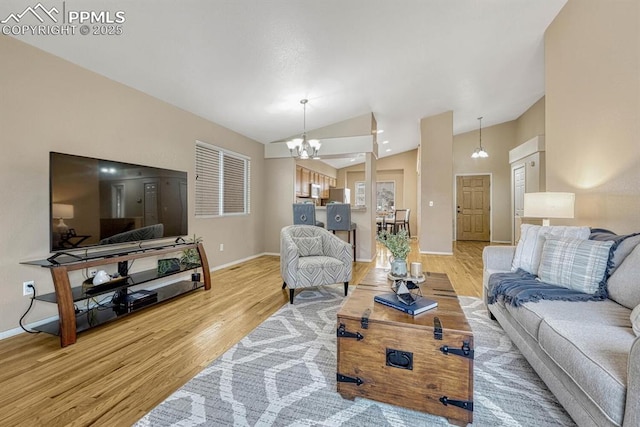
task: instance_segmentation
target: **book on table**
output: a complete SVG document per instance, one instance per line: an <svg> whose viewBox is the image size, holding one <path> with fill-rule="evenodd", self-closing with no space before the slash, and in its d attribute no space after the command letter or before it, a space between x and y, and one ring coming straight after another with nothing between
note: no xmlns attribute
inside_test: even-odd
<svg viewBox="0 0 640 427"><path fill-rule="evenodd" d="M431 309L436 308L438 304L437 301L422 297L417 298L413 303L407 304L395 293L391 292L374 296L374 301L401 311L411 315L416 315Z"/></svg>

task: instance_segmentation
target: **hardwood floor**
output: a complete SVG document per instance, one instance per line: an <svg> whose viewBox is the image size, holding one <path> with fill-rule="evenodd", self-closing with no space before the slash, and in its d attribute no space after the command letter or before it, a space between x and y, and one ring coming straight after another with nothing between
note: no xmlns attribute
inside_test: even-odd
<svg viewBox="0 0 640 427"><path fill-rule="evenodd" d="M282 290L278 256L263 256L238 265L214 272L211 291L200 290L117 321L80 334L76 344L60 349L57 336L24 334L0 341L0 426L129 426L168 396L251 331L288 301L288 290ZM447 273L454 287L461 295L480 296L482 275L481 252L486 243L476 242L461 242L454 245L454 256L419 255L415 242L408 262L421 260L424 270ZM352 283L357 284L371 267L388 268L388 253L380 246L376 260L370 263L355 263Z"/></svg>

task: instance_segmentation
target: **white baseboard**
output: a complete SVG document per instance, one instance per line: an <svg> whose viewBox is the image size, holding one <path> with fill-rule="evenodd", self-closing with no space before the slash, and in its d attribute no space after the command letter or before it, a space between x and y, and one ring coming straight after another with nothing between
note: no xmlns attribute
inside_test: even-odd
<svg viewBox="0 0 640 427"><path fill-rule="evenodd" d="M233 266L265 255L275 255L279 256L281 254L277 253L277 254L263 252L263 253L258 254L254 255L241 259L237 260L211 268L210 270L211 272L219 270Z"/></svg>
<svg viewBox="0 0 640 427"><path fill-rule="evenodd" d="M0 340L2 340L22 333L26 333L22 328L18 327L7 331L0 332ZM58 316L54 316L47 318L27 324L25 325L26 329L31 330L35 327L52 321L58 320Z"/></svg>
<svg viewBox="0 0 640 427"><path fill-rule="evenodd" d="M492 240L491 243L509 244L511 244L511 241L506 241Z"/></svg>
<svg viewBox="0 0 640 427"><path fill-rule="evenodd" d="M453 252L441 252L423 251L418 252L421 254L432 255L453 255Z"/></svg>

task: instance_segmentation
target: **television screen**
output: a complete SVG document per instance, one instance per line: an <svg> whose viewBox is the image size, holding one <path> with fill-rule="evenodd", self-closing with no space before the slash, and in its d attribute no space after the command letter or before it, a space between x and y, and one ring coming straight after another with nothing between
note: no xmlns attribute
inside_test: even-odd
<svg viewBox="0 0 640 427"><path fill-rule="evenodd" d="M185 172L59 153L50 152L50 237L52 253L95 246L183 236L188 233L187 198L187 173Z"/></svg>

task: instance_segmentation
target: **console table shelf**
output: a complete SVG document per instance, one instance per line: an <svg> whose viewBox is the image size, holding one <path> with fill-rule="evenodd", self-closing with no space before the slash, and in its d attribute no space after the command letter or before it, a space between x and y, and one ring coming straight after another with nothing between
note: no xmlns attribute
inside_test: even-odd
<svg viewBox="0 0 640 427"><path fill-rule="evenodd" d="M25 262L25 264L42 266L51 270L55 292L36 296L36 300L54 303L58 306L59 320L38 326L34 329L60 336L61 347L76 343L77 333L189 292L202 288L208 291L211 287L210 271L203 243L176 243L167 245L143 248L138 247L128 250L112 250L78 256L73 254L63 254L43 260ZM130 274L127 278L111 284L105 284L92 288L85 288L81 286L71 286L69 272L110 264L125 263L136 259L178 252L187 249L195 249L200 257L200 265L186 268L166 274L158 274L157 270L146 270ZM202 282L180 281L160 286L151 291L138 290L129 295L128 288L189 271L196 268L202 268ZM92 308L88 302L86 309L79 309L77 302L95 299L112 292L119 301L100 302L99 306L94 302Z"/></svg>
<svg viewBox="0 0 640 427"><path fill-rule="evenodd" d="M71 287L71 291L73 300L75 302L97 297L104 294L113 292L121 289L143 284L148 282L178 274L182 274L196 268L200 268L200 266L194 266L189 268L184 268L178 271L162 275L158 273L156 269L142 271L130 274L127 278L117 282L111 286L107 283L87 288L83 286ZM34 299L52 303L57 303L57 293L54 292L37 296Z"/></svg>
<svg viewBox="0 0 640 427"><path fill-rule="evenodd" d="M168 300L188 292L203 288L204 284L201 282L179 281L156 289L157 294L157 301L153 303L140 308L126 311L121 310L119 305L110 302L91 309L83 309L75 314L76 328L76 332L81 332L102 324L115 320L148 307ZM53 321L35 327L32 329L56 335L61 336L60 325L60 321Z"/></svg>

